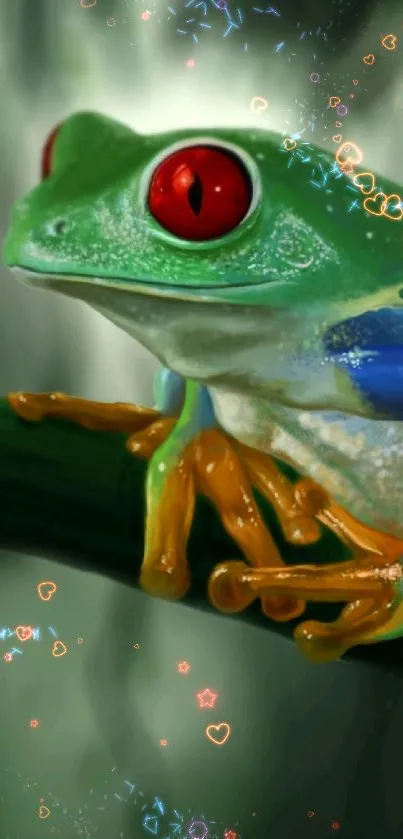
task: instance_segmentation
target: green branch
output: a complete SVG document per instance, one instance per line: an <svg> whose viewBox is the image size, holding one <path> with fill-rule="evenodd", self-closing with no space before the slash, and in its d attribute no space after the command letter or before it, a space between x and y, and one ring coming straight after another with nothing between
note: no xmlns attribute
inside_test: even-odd
<svg viewBox="0 0 403 839"><path fill-rule="evenodd" d="M48 419L37 423L24 421L17 417L5 400L0 400L0 547L10 550L45 556L78 568L92 571L136 587L143 553L145 461L132 456L125 449L125 434L86 430L69 422ZM184 602L193 607L214 612L206 597L207 580L215 565L224 559L240 557L239 550L223 529L213 509L204 499L199 499L188 551L192 578L191 589ZM274 535L286 562L334 562L345 558L345 549L328 530L316 545L304 548L296 547L285 542L271 509L259 498L264 517ZM354 656L395 668L403 662L403 643L398 641L356 648ZM264 617L256 602L250 609L236 615L236 619L250 622L263 628L291 635L294 624L278 625ZM332 620L340 609L327 604L311 604L304 617L316 617L322 620Z"/></svg>

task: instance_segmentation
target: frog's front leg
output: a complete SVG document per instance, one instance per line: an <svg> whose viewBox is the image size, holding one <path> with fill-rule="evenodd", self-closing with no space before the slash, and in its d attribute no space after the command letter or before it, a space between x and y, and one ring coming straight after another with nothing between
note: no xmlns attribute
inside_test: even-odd
<svg viewBox="0 0 403 839"><path fill-rule="evenodd" d="M140 579L141 586L152 595L177 598L185 594L190 583L186 555L187 543L194 513L195 497L198 491L211 500L218 512L224 526L252 566L282 566L282 559L271 535L265 525L253 496L252 485L235 444L217 425L210 396L207 389L191 381L187 381L183 407L179 418L167 439L156 448L149 465L147 479L147 508L145 554ZM288 620L301 614L305 607L304 601L286 596L270 595L262 597L262 607L265 614L277 620ZM138 451L139 435L135 433L131 446L133 451ZM281 492L285 497L288 490L283 481ZM306 520L300 509L298 513L301 520ZM271 468L271 461L267 458L267 468Z"/></svg>
<svg viewBox="0 0 403 839"><path fill-rule="evenodd" d="M146 498L147 502L145 551L140 584L151 594L169 597L181 597L189 586L189 577L186 559L186 548L194 512L195 496L198 491L207 496L217 508L225 527L252 566L282 566L282 560L275 543L265 525L253 496L252 485L260 489L273 504L286 536L296 543L308 544L320 537L320 530L313 518L296 504L293 489L269 457L237 444L218 428L208 390L192 382L187 382L171 371L164 369L157 375L156 384L157 411L124 403L106 404L60 394L9 393L8 400L15 411L25 419L38 421L47 416L68 420L95 430L132 432L125 445L134 455L151 458L148 469ZM286 620L302 614L305 604L303 600L276 595L262 598L262 610L273 619Z"/></svg>
<svg viewBox="0 0 403 839"><path fill-rule="evenodd" d="M41 393L19 392L10 392L7 397L10 406L19 416L29 421L40 421L46 417L71 421L89 429L107 431L119 431L128 433L145 429L160 418L160 414L155 410L127 403L104 403L70 396L60 392Z"/></svg>

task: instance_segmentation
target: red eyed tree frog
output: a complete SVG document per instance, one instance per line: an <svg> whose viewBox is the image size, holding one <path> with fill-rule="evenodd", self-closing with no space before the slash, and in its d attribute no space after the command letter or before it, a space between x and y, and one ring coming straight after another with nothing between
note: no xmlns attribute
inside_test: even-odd
<svg viewBox="0 0 403 839"><path fill-rule="evenodd" d="M127 431L129 451L148 459L145 552L140 581L147 593L179 599L189 587L186 547L198 491L209 498L246 560L219 564L209 581L209 597L220 610L234 613L260 597L264 614L281 622L303 615L307 600L339 601L345 604L336 622L301 621L294 633L299 648L314 662L339 658L350 646L403 635L403 593L400 558L403 544L403 321L399 309L403 287L402 226L389 217L362 210L359 189L328 153L314 148L300 156L278 135L255 129L189 130L146 136L95 113L78 113L53 130L43 150L42 182L16 205L4 248L5 262L33 287L52 290L84 301L134 337L160 360L162 368L156 380L156 410L121 403L106 405L60 394L10 393L8 398L15 411L28 420L57 415L91 428ZM285 566L259 511L252 491L254 487L273 505L287 540L305 546L320 538L320 524L332 529L351 549L353 559L336 564ZM281 472L273 458L296 466L302 476L294 486ZM397 195L396 185L383 178L382 194Z"/></svg>

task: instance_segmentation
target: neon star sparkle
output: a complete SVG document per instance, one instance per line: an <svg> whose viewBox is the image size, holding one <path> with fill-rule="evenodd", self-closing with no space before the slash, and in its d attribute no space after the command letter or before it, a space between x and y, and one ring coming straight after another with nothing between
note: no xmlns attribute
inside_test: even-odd
<svg viewBox="0 0 403 839"><path fill-rule="evenodd" d="M197 698L200 708L213 708L218 697L218 694L215 693L208 688L205 689L205 690L197 694Z"/></svg>

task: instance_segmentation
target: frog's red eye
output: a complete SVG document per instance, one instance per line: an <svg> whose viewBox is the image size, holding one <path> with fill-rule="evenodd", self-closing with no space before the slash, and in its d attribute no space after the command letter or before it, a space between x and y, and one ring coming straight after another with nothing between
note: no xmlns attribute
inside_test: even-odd
<svg viewBox="0 0 403 839"><path fill-rule="evenodd" d="M247 171L242 162L231 152L217 147L200 145L181 149L171 154L157 166L151 180L148 196L148 206L151 213L161 226L175 236L192 241L205 241L221 237L233 230L238 226L249 210L252 199L252 183Z"/></svg>
<svg viewBox="0 0 403 839"><path fill-rule="evenodd" d="M58 124L50 133L47 139L43 148L42 154L41 165L41 175L42 179L46 179L50 175L52 171L52 160L54 147L56 139L60 129Z"/></svg>

